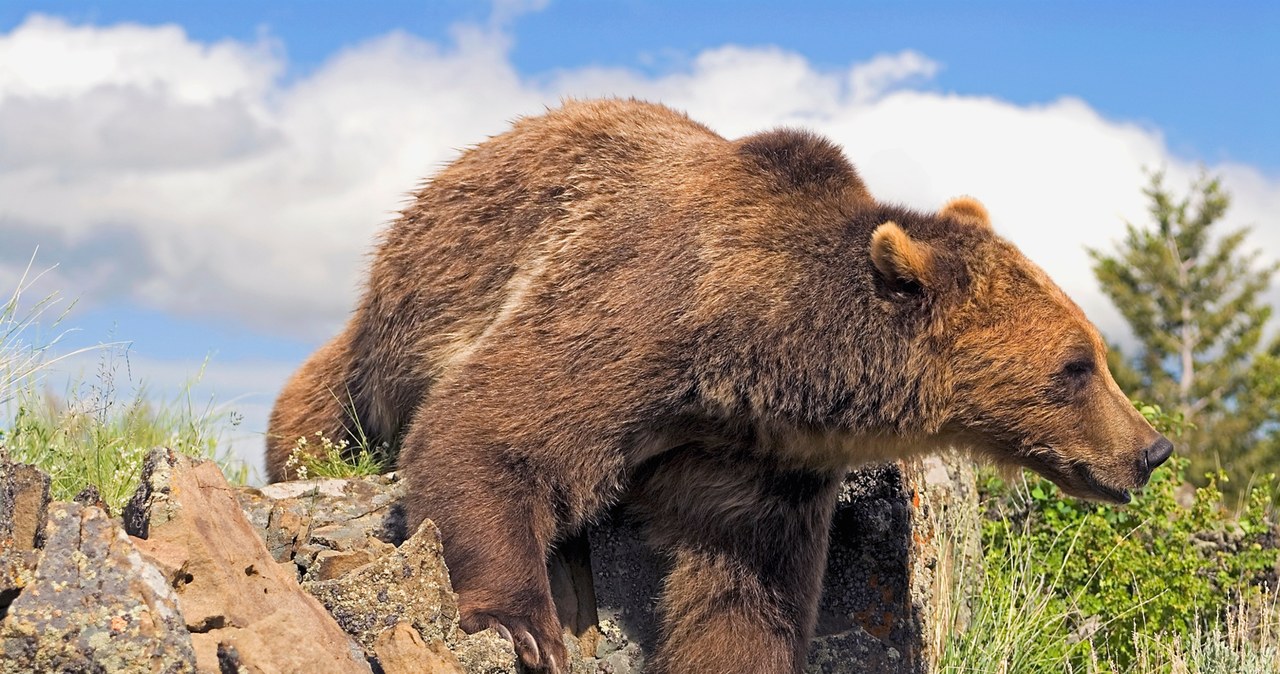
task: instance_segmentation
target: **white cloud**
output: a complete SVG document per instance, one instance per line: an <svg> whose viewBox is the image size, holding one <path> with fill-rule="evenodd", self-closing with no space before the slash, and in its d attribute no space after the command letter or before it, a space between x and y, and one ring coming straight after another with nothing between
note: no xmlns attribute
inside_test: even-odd
<svg viewBox="0 0 1280 674"><path fill-rule="evenodd" d="M894 54L885 54L877 56L867 62L853 66L848 74L848 82L852 101L858 103L867 103L875 100L890 90L915 80L927 80L935 76L940 68L939 64L917 52L909 50Z"/></svg>
<svg viewBox="0 0 1280 674"><path fill-rule="evenodd" d="M1092 280L1083 246L1107 246L1120 235L1123 219L1143 221L1143 167L1167 167L1171 186L1181 187L1199 170L1194 163L1172 155L1158 130L1104 118L1082 101L1067 98L1041 105L1021 106L991 98L950 95L911 87L935 75L940 66L917 52L880 55L840 70L820 70L800 55L772 48L721 47L700 53L684 70L653 76L626 69L577 68L531 78L517 73L508 56L509 40L500 26L536 3L512 1L486 26L459 26L447 45L394 33L345 49L308 76L286 83L278 47L271 42L203 44L173 26L74 26L54 18L33 17L0 39L0 288L12 277L39 243L43 260L57 261L67 293L85 293L87 301L123 298L174 313L222 317L261 330L318 340L333 331L351 308L371 241L417 183L465 147L502 130L510 119L555 105L563 96L630 95L670 103L731 137L778 125L804 125L840 142L878 196L928 210L961 193L976 195L989 206L998 228L1044 266L1110 332L1121 326ZM1246 165L1212 165L1236 196L1231 223L1257 225L1252 245L1280 251L1280 182Z"/></svg>
<svg viewBox="0 0 1280 674"><path fill-rule="evenodd" d="M207 103L231 97L253 98L267 92L283 66L273 54L274 46L268 42L251 45L228 41L210 45L193 42L179 26L147 26L123 24L104 29L91 26L73 26L56 18L33 15L0 42L0 98L79 96L106 87L125 87L162 92L177 102L189 104Z"/></svg>

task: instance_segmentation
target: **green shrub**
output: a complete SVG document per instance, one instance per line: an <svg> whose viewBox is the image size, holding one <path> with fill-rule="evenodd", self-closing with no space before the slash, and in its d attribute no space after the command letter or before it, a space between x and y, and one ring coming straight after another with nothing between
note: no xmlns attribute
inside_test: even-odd
<svg viewBox="0 0 1280 674"><path fill-rule="evenodd" d="M1138 662L1143 642L1156 643L1176 637L1184 642L1220 623L1233 607L1254 600L1273 579L1279 554L1272 539L1275 525L1272 509L1275 476L1260 480L1250 491L1238 514L1225 507L1219 486L1226 476L1208 474L1206 485L1191 492L1186 479L1187 459L1177 457L1155 471L1149 484L1127 507L1104 506L1059 497L1053 484L1035 476L1010 485L995 475L985 475L980 486L986 509L982 532L988 578L998 583L1041 583L1049 597L1044 613L1064 618L1061 625L1072 638L1064 641L1061 632L1046 634L1033 647L1056 667L1027 667L1015 671L1128 671ZM1163 431L1178 434L1182 421L1155 406L1139 405L1139 409ZM1002 574L1022 576L1018 579L1003 579Z"/></svg>

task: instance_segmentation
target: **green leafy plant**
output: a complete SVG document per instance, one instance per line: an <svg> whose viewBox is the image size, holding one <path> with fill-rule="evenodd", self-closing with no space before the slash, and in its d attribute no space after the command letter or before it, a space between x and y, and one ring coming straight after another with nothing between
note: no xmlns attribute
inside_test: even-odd
<svg viewBox="0 0 1280 674"><path fill-rule="evenodd" d="M1273 474L1256 481L1237 514L1225 507L1220 485L1227 477L1220 472L1205 475L1205 486L1193 489L1187 482L1188 459L1177 457L1155 471L1149 484L1128 507L1119 508L1060 498L1051 482L1031 475L1010 483L993 474L985 474L981 488L987 499L982 533L989 578L1008 583L1000 574L1012 574L1025 583L1045 579L1043 586L1050 595L1043 614L1062 617L1062 623L1075 641L1065 644L1060 633L1049 632L1034 648L1058 663L1071 663L1072 671L1126 671L1147 654L1140 646L1176 636L1186 642L1224 619L1235 606L1255 600L1272 583L1280 553L1272 540L1276 522L1271 506L1275 494ZM1168 414L1157 405L1136 403L1137 408L1163 432L1176 436L1189 427L1179 413ZM1068 671L1060 666L1017 671Z"/></svg>
<svg viewBox="0 0 1280 674"><path fill-rule="evenodd" d="M362 477L376 475L384 472L383 448L371 448L367 441L359 442L354 449L346 438L335 441L318 431L311 439L305 436L297 439L285 465L285 475L291 479L337 478Z"/></svg>

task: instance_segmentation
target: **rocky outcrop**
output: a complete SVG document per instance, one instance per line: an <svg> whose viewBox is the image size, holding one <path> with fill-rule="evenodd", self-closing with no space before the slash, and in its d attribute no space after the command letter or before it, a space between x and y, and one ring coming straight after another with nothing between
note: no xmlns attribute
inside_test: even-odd
<svg viewBox="0 0 1280 674"><path fill-rule="evenodd" d="M951 571L958 554L967 557L970 571L977 570L977 536L940 535L961 520L961 526L976 526L977 498L971 461L946 455L854 471L844 482L833 522L830 552L815 637L811 646L807 671L817 674L860 672L915 674L929 671L937 656L938 644L953 619L949 601L959 580ZM660 587L661 561L642 545L637 527L620 511L591 532L590 560L600 619L595 654L615 672L641 672L645 655L655 644L658 619L652 608Z"/></svg>
<svg viewBox="0 0 1280 674"><path fill-rule="evenodd" d="M35 571L39 555L38 550L44 536L44 523L49 502L50 479L34 467L7 462L0 446L0 618L4 617L22 589L34 581Z"/></svg>
<svg viewBox="0 0 1280 674"><path fill-rule="evenodd" d="M436 528L428 521L406 540L403 514L398 505L404 485L393 474L357 479L322 479L273 484L260 488L242 488L237 493L242 508L278 562L292 565L304 587L320 600L350 635L365 647L384 670L391 672L380 660L379 638L400 624L411 625L429 649L451 651L467 674L513 674L517 671L512 646L493 631L468 636L457 630L457 610ZM395 641L398 658L412 658L417 650L400 635Z"/></svg>
<svg viewBox="0 0 1280 674"><path fill-rule="evenodd" d="M32 466L7 462L0 456L0 551L11 550L32 550L39 547L42 538L46 512L49 501L50 478Z"/></svg>
<svg viewBox="0 0 1280 674"><path fill-rule="evenodd" d="M310 672L342 674L371 671L362 650L350 640L320 603L299 588L294 572L277 564L254 528L249 524L233 492L215 463L196 461L172 451L156 450L149 455L143 469L142 484L124 511L124 520L142 550L156 563L175 590L201 671L218 671L233 651L238 668L266 672Z"/></svg>
<svg viewBox="0 0 1280 674"><path fill-rule="evenodd" d="M928 612L932 588L921 580L937 559L931 547L936 534L928 515L919 465L895 464L861 470L851 474L842 487L832 526L832 540L815 638L811 649L808 672L828 674L843 672L856 662L858 671L924 673L928 656Z"/></svg>
<svg viewBox="0 0 1280 674"><path fill-rule="evenodd" d="M0 672L148 672L172 674L196 671L196 655L178 607L178 597L161 573L139 553L119 524L99 508L61 502L49 509L43 547L33 579L15 598L0 625Z"/></svg>
<svg viewBox="0 0 1280 674"><path fill-rule="evenodd" d="M372 646L373 651L384 674L466 674L463 666L442 640L436 639L428 643L424 641L420 632L405 624L398 624L380 633Z"/></svg>
<svg viewBox="0 0 1280 674"><path fill-rule="evenodd" d="M304 582L303 587L319 600L345 630L367 649L371 649L380 634L402 623L411 626L428 642L451 640L458 616L456 599L450 587L448 571L444 564L439 530L429 521L425 521L417 532L400 546L372 561L331 579Z"/></svg>
<svg viewBox="0 0 1280 674"><path fill-rule="evenodd" d="M245 488L238 490L237 497L246 514L265 539L271 553L278 562L292 562L298 567L301 577L311 581L330 580L388 553L408 537L399 503L403 493L403 484L391 474L361 479L322 479L271 484L259 489Z"/></svg>
<svg viewBox="0 0 1280 674"><path fill-rule="evenodd" d="M300 481L257 488L230 488L214 465L159 449L148 456L143 483L123 514L124 526L93 505L47 503L47 480L35 470L0 463L0 512L0 640L5 658L0 671L279 672L438 672L444 674L518 674L512 646L492 630L473 635L462 634L438 532L430 521L408 533L398 504L404 487L394 474L360 479ZM977 550L957 550L942 521L975 510L972 471L967 461L942 458L860 471L845 483L833 528L831 556L809 672L926 672L952 615L955 557L977 557ZM624 512L618 512L585 534L561 543L548 567L574 674L638 674L655 643L661 562L647 550ZM90 493L77 501L97 503Z"/></svg>

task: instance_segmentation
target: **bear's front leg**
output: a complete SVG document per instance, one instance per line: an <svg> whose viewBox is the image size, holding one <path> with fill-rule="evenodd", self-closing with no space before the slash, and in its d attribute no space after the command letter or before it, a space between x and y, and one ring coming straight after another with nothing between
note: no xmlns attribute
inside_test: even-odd
<svg viewBox="0 0 1280 674"><path fill-rule="evenodd" d="M517 339L509 338L494 347L476 350L472 363L442 378L415 414L402 444L399 468L406 482L405 506L409 527L416 527L424 518L434 520L442 533L445 557L459 601L461 627L468 632L494 627L510 636L524 664L557 672L567 672L567 652L552 598L546 564L549 547L564 533L585 523L618 494L626 463L625 449L639 434L633 430L645 417L633 407L601 404L606 378L619 379L607 366L587 367L571 376L557 369L564 360L526 354ZM574 387L548 388L547 382L574 382ZM490 363L518 363L496 368Z"/></svg>
<svg viewBox="0 0 1280 674"><path fill-rule="evenodd" d="M547 549L559 530L551 487L532 465L509 446L445 432L431 424L414 421L405 437L400 465L407 483L405 502L408 524L414 528L424 519L432 519L441 531L445 559L458 600L461 629L470 633L493 627L511 641L524 664L556 673L567 671L567 656L546 570Z"/></svg>
<svg viewBox="0 0 1280 674"><path fill-rule="evenodd" d="M804 667L815 621L827 551L829 527L841 474L784 468L743 449L688 449L666 458L635 492L651 544L672 557L672 568L665 582L661 602L663 633L652 671L664 674L695 672L702 674L798 674Z"/></svg>

